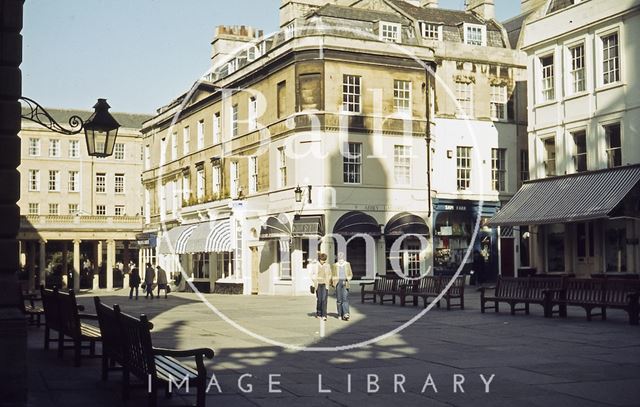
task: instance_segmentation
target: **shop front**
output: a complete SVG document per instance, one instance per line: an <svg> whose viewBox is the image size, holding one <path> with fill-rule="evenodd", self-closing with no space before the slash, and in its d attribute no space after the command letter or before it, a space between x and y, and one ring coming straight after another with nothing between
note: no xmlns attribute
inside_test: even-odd
<svg viewBox="0 0 640 407"><path fill-rule="evenodd" d="M433 203L434 213L434 231L433 235L434 253L434 274L439 275L454 275L462 264L462 272L466 275L471 275L473 281L479 283L492 282L497 278L499 267L499 257L497 228L492 228L487 225L488 220L495 214L500 206L500 202L495 201L485 202L466 200L434 199ZM474 240L473 236L477 225L478 231Z"/></svg>

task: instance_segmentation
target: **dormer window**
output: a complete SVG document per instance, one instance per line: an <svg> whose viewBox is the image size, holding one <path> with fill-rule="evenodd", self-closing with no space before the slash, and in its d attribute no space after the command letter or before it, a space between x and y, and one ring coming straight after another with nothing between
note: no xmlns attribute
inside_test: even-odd
<svg viewBox="0 0 640 407"><path fill-rule="evenodd" d="M380 40L383 41L401 43L401 24L392 23L381 21L379 29L380 35Z"/></svg>
<svg viewBox="0 0 640 407"><path fill-rule="evenodd" d="M442 25L438 24L421 21L419 24L420 31L423 38L433 40L442 40Z"/></svg>
<svg viewBox="0 0 640 407"><path fill-rule="evenodd" d="M465 44L471 45L486 46L486 27L483 25L473 24L469 24L465 23L463 26L464 32L464 40Z"/></svg>

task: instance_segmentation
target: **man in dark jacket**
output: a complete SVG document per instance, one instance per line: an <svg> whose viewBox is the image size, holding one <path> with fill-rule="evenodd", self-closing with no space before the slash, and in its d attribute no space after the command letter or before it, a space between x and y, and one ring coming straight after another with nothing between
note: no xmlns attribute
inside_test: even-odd
<svg viewBox="0 0 640 407"><path fill-rule="evenodd" d="M152 300L154 298L153 291L153 283L155 279L155 272L150 262L146 264L145 277L145 282L144 280L145 286L146 295L145 299L151 296Z"/></svg>
<svg viewBox="0 0 640 407"><path fill-rule="evenodd" d="M139 287L141 280L139 272L137 266L133 265L130 270L131 270L129 281L129 285L130 289L129 299L132 299L134 290L135 290L135 298L137 301L138 297L138 293Z"/></svg>

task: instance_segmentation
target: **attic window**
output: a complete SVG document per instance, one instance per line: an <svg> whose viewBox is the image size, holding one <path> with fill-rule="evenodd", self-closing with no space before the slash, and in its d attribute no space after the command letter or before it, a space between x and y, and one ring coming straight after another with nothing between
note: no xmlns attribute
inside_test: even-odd
<svg viewBox="0 0 640 407"><path fill-rule="evenodd" d="M401 24L392 23L381 21L379 29L380 35L380 40L383 41L401 43Z"/></svg>
<svg viewBox="0 0 640 407"><path fill-rule="evenodd" d="M472 24L465 23L463 27L464 31L464 40L465 44L472 45L486 46L486 28L484 25Z"/></svg>
<svg viewBox="0 0 640 407"><path fill-rule="evenodd" d="M442 40L442 25L438 24L421 21L419 22L419 26L422 37L426 39L437 40Z"/></svg>

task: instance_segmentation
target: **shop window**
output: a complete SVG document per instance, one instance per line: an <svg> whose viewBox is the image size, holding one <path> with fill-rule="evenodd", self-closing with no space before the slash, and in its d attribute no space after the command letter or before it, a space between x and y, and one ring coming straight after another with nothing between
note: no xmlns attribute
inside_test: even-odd
<svg viewBox="0 0 640 407"><path fill-rule="evenodd" d="M593 257L594 255L594 230L592 221L587 223L578 223L576 226L577 249L576 253L578 258Z"/></svg>
<svg viewBox="0 0 640 407"><path fill-rule="evenodd" d="M281 240L276 242L276 260L279 265L279 280L291 280L291 263L289 241L287 240Z"/></svg>
<svg viewBox="0 0 640 407"><path fill-rule="evenodd" d="M217 268L218 276L221 278L230 278L234 273L234 259L233 252L225 252L216 254Z"/></svg>
<svg viewBox="0 0 640 407"><path fill-rule="evenodd" d="M626 228L623 221L611 221L606 225L605 238L605 246L606 272L627 272L627 255L626 232Z"/></svg>
<svg viewBox="0 0 640 407"><path fill-rule="evenodd" d="M546 236L547 270L549 272L564 272L565 266L564 264L565 260L565 247L564 243L565 227L563 224L558 224L548 226L548 232Z"/></svg>
<svg viewBox="0 0 640 407"><path fill-rule="evenodd" d="M192 255L193 277L195 279L209 279L209 253L196 253Z"/></svg>
<svg viewBox="0 0 640 407"><path fill-rule="evenodd" d="M402 276L411 277L419 277L421 274L421 261L420 257L421 249L421 242L416 236L410 236L403 239L398 251L394 253L391 251L392 247L396 240L394 239L388 239L386 242L386 252L387 266L386 264L387 273L392 273L396 272ZM394 264L400 266L400 270L394 270Z"/></svg>
<svg viewBox="0 0 640 407"><path fill-rule="evenodd" d="M471 213L459 211L448 213L442 213L437 216L434 240L434 264L436 269L445 270L456 270L463 260L470 243L475 219ZM471 256L466 260L469 262L473 260Z"/></svg>

